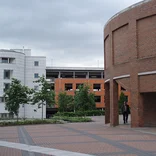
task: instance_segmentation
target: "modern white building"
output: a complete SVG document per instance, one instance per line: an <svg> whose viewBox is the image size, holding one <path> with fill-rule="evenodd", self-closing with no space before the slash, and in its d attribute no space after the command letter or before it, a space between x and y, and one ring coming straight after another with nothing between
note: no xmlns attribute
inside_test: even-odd
<svg viewBox="0 0 156 156"><path fill-rule="evenodd" d="M38 79L39 76L46 75L46 57L44 56L31 56L31 49L12 49L8 50L4 49L0 49L0 117L4 118L9 117L9 113L5 108L5 101L3 97L5 89L9 87L11 82L11 78L16 78L21 81L22 84L28 86L29 88L33 88L37 90L39 89L39 84L33 82ZM38 109L38 105L34 105L22 104L19 110L19 117L24 118L41 118L42 116L42 109ZM43 116L45 119L46 115L46 106L44 106L43 111Z"/></svg>

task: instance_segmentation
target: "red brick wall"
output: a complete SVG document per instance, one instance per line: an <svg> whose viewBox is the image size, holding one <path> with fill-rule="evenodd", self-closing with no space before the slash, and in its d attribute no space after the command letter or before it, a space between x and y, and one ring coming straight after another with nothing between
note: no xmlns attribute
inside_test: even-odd
<svg viewBox="0 0 156 156"><path fill-rule="evenodd" d="M143 125L143 120L142 116L145 104L142 105L142 99L145 103L150 101L149 96L148 95L145 99L141 97L139 93L156 92L156 73L146 75L146 76L139 74L143 72L147 72L156 71L156 0L152 0L148 2L143 2L136 6L130 7L126 10L113 17L106 25L104 29L104 42L105 48L104 46L105 53L104 62L106 62L105 69L105 80L110 80L110 91L114 91L111 87L115 87L111 83L114 83L113 80L124 86L127 86L127 88L130 92L131 98L131 113L132 121L131 123L132 127L137 127ZM123 75L128 75L128 77L120 79L115 77L125 76ZM111 124L116 125L115 116L110 118L115 119ZM114 100L110 100L110 106L115 104ZM115 112L111 112L111 114L115 114ZM108 41L107 36L110 36ZM150 105L154 106L153 105L152 101ZM116 93L110 93L111 95ZM151 113L155 113L152 110ZM154 94L149 95L153 96ZM109 110L116 111L111 109Z"/></svg>
<svg viewBox="0 0 156 156"><path fill-rule="evenodd" d="M55 87L56 99L57 101L57 97L60 91L64 91L65 89L65 84L68 83L72 83L73 87L73 90L69 91L66 91L68 95L74 95L74 91L76 90L76 84L86 83L90 85L90 88L91 92L95 92L93 93L97 96L101 96L101 101L100 103L96 103L96 108L104 108L104 79L92 79L74 78L76 79L70 78L59 78L61 79L57 78L59 79L55 79ZM97 84L95 83L100 84L101 84L101 91L93 91L93 85L93 84Z"/></svg>
<svg viewBox="0 0 156 156"><path fill-rule="evenodd" d="M128 62L130 53L129 54L129 49L127 49L129 42L128 38L129 39L128 37L127 39L128 31L128 24L125 25L113 31L113 46L114 64L118 64L126 62Z"/></svg>
<svg viewBox="0 0 156 156"><path fill-rule="evenodd" d="M138 57L141 58L146 57L150 57L155 55L156 47L156 15L151 15L151 16L141 19L137 21L137 28L138 44Z"/></svg>

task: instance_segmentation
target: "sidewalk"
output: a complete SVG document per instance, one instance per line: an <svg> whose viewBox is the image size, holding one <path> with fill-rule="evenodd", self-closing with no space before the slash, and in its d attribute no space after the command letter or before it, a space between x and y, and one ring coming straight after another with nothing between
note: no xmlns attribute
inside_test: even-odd
<svg viewBox="0 0 156 156"><path fill-rule="evenodd" d="M122 124L116 127L110 127L104 124L104 116L98 117L92 117L95 122L87 123L70 123L66 124L44 125L23 126L9 127L0 127L0 141L15 142L15 143L27 144L31 148L27 148L27 150L21 149L16 149L5 147L0 147L0 156L45 156L50 155L65 156L66 151L63 155L61 152L56 153L52 152L52 149L64 150L67 151L76 152L71 155L78 154L82 153L91 155L102 156L156 156L156 128L130 128L130 124L125 124L127 125ZM48 150L49 147L52 154L44 152ZM120 117L120 123L122 123L122 117ZM30 149L38 149L37 151L33 151ZM46 147L46 149L40 148L38 147ZM24 145L17 145L17 147L22 146ZM0 142L2 146L3 143L4 142ZM40 146L34 148L35 146ZM69 152L67 155L69 156Z"/></svg>

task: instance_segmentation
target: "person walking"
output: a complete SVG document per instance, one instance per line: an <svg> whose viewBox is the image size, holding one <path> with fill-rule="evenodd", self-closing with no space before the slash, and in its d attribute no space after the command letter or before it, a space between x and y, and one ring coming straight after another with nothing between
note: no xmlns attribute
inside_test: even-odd
<svg viewBox="0 0 156 156"><path fill-rule="evenodd" d="M122 107L122 111L124 124L128 122L128 115L130 114L130 110L129 106L125 100L124 103Z"/></svg>

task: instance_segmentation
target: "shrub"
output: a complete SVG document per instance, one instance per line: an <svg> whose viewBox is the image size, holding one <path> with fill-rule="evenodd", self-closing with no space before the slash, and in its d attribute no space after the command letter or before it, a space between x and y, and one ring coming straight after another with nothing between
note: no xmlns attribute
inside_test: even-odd
<svg viewBox="0 0 156 156"><path fill-rule="evenodd" d="M23 120L16 122L18 121L8 121L0 122L0 126L8 126L23 125L27 125L42 124L58 124L56 123L60 124L63 123L59 120L54 119L50 119L46 120L48 119L43 120L39 119L36 119L32 120Z"/></svg>
<svg viewBox="0 0 156 156"><path fill-rule="evenodd" d="M71 112L64 112L60 113L62 112L58 112L54 115L56 116L60 116L75 117L90 116L95 116L104 115L105 112L101 110L91 110L87 111L83 111Z"/></svg>
<svg viewBox="0 0 156 156"><path fill-rule="evenodd" d="M52 117L57 120L61 120L69 122L91 122L92 121L91 118L81 117L74 117L60 116L54 116L56 117Z"/></svg>

